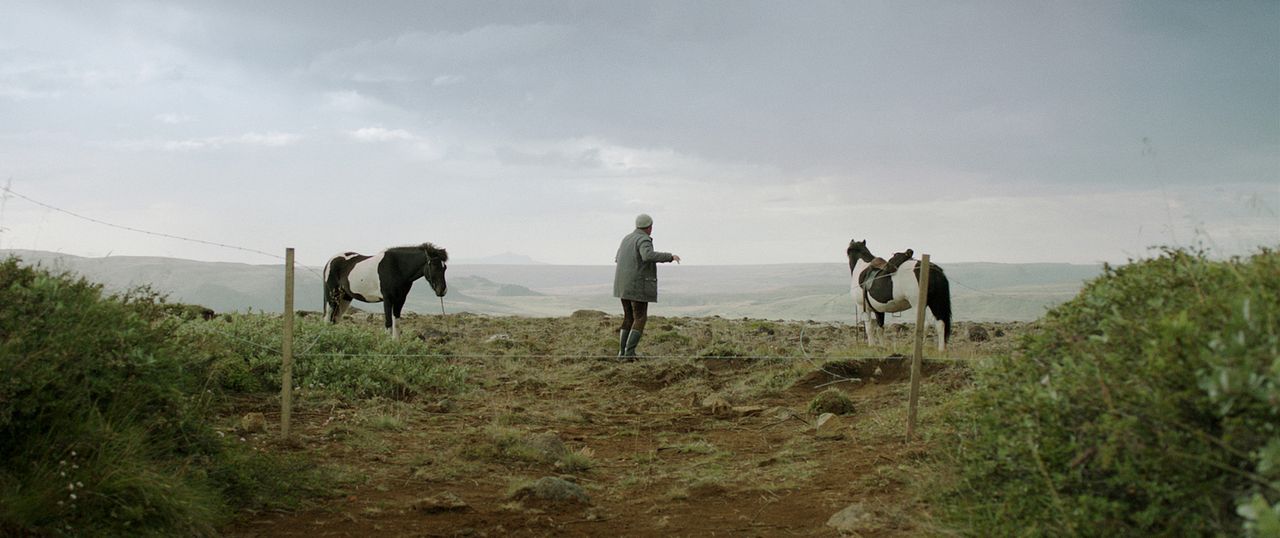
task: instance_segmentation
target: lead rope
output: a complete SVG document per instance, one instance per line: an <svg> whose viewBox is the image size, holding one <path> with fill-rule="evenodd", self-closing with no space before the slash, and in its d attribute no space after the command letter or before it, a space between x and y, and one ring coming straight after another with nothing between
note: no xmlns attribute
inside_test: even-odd
<svg viewBox="0 0 1280 538"><path fill-rule="evenodd" d="M451 330L449 322L445 312L444 302L443 301L443 296L439 297L441 309L442 318L444 321L446 328L446 333L451 333Z"/></svg>

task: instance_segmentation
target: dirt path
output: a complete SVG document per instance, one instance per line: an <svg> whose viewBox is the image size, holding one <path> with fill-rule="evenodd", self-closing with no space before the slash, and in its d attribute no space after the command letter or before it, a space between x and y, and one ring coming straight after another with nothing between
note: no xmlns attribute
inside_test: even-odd
<svg viewBox="0 0 1280 538"><path fill-rule="evenodd" d="M903 484L910 479L909 462L924 449L903 444L901 434L906 386L899 360L861 366L864 381L840 383L857 408L831 436L816 435L807 406L833 376L817 370L799 374L796 366L765 366L744 361L654 360L628 364L567 360L555 361L506 360L496 364L468 364L480 374L479 389L455 398L428 402L376 402L358 409L309 405L296 414L298 441L292 449L275 443L270 432L245 440L268 450L305 450L321 461L345 470L348 481L341 495L296 512L259 514L223 531L230 536L259 537L306 536L837 536L838 532L825 524L832 515L857 502L866 514L860 536L919 536L913 503ZM559 477L582 488L590 503L544 501L512 494L522 484L544 477ZM703 406L711 395L741 400L753 383L768 384L774 376L804 376L790 388L749 401L730 401L748 409L713 409Z"/></svg>

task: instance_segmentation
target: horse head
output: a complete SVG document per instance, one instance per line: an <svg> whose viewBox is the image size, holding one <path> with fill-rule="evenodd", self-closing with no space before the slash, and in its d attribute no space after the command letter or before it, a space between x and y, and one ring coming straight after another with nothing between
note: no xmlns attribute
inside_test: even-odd
<svg viewBox="0 0 1280 538"><path fill-rule="evenodd" d="M426 253L427 259L423 269L423 275L429 283L437 296L442 297L446 295L447 291L447 285L445 275L447 268L448 254L445 249L439 248L430 243L426 243L421 246Z"/></svg>
<svg viewBox="0 0 1280 538"><path fill-rule="evenodd" d="M859 260L870 261L873 257L866 246L866 241L851 240L846 251L851 273L854 269L856 264Z"/></svg>
<svg viewBox="0 0 1280 538"><path fill-rule="evenodd" d="M851 240L847 249L847 255L851 263L861 260L868 261L875 257L870 252L866 245L866 241Z"/></svg>

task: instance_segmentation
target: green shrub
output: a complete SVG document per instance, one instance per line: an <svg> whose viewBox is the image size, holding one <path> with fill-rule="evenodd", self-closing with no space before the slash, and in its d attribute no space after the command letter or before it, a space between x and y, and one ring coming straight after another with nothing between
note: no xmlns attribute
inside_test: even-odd
<svg viewBox="0 0 1280 538"><path fill-rule="evenodd" d="M465 386L466 369L446 363L447 357L430 348L419 339L406 337L394 341L383 331L352 323L329 325L318 319L299 318L295 320L293 384L297 389L327 391L352 399L383 397L404 400L426 393L460 391ZM210 357L212 382L226 391L246 393L281 390L282 321L279 315L241 314L206 322L191 322L182 327L183 334L200 342L199 348Z"/></svg>
<svg viewBox="0 0 1280 538"><path fill-rule="evenodd" d="M1172 249L1159 258L1107 269L1074 299L1047 314L1037 331L1027 336L1014 356L977 371L971 399L955 419L957 443L951 448L959 478L956 488L938 499L956 523L977 535L1263 535L1273 530L1280 510L1280 255L1267 249L1247 260L1212 261L1199 254Z"/></svg>
<svg viewBox="0 0 1280 538"><path fill-rule="evenodd" d="M847 415L852 413L856 410L854 404L848 395L840 389L832 387L825 390L814 397L810 402L808 406L809 412L818 415L825 413L831 413L839 415Z"/></svg>
<svg viewBox="0 0 1280 538"><path fill-rule="evenodd" d="M99 286L68 276L20 265L15 257L0 262L0 357L0 409L0 534L129 536L142 535L211 535L236 507L275 501L263 496L272 493L253 481L229 482L218 474L241 466L236 460L257 462L260 468L276 468L241 449L226 446L209 424L209 394L204 389L204 362L176 332L182 321L167 314L161 298L145 289L107 298Z"/></svg>

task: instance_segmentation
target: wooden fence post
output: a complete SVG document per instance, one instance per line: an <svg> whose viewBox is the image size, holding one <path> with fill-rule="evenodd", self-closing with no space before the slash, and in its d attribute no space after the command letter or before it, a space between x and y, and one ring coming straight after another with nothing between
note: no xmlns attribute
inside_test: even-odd
<svg viewBox="0 0 1280 538"><path fill-rule="evenodd" d="M925 323L925 312L929 278L930 258L929 254L923 254L920 261L919 292L919 299L916 305L916 320L915 345L910 374L911 378L907 430L906 438L909 442L913 439L917 415L917 408L919 392Z"/></svg>
<svg viewBox="0 0 1280 538"><path fill-rule="evenodd" d="M287 248L285 266L285 291L283 321L282 359L281 429L281 436L287 440L290 435L290 429L292 398L292 355L294 324L294 248Z"/></svg>

